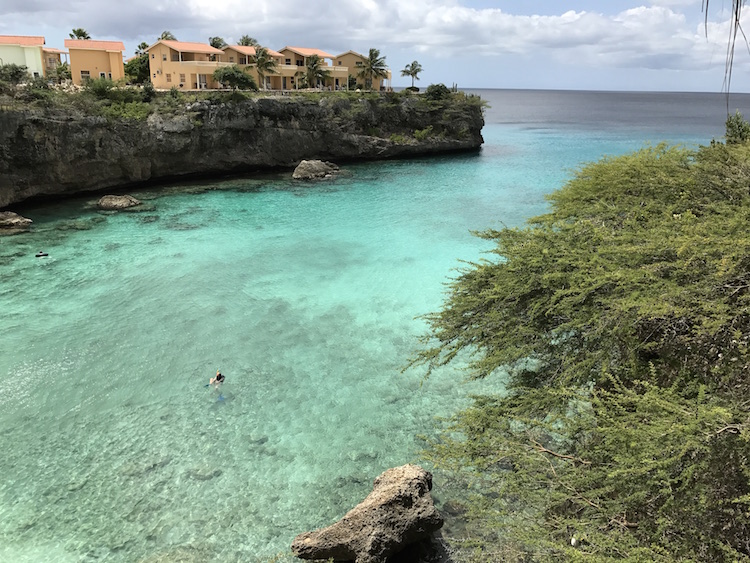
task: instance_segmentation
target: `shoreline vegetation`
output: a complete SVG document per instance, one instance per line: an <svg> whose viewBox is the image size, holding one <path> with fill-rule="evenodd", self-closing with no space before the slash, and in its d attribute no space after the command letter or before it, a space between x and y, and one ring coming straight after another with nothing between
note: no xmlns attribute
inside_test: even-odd
<svg viewBox="0 0 750 563"><path fill-rule="evenodd" d="M288 92L286 96L240 90L203 92L157 91L151 86L119 86L107 79L94 79L80 90L68 91L51 87L42 80L15 84L0 81L0 209L33 198L51 198L91 191L114 190L143 183L197 177L213 177L292 168L305 159L347 161L413 157L479 149L482 143L483 101L478 96L455 92L441 84L429 86L422 95L411 92Z"/></svg>
<svg viewBox="0 0 750 563"><path fill-rule="evenodd" d="M494 258L467 265L452 282L442 310L426 317L431 329L413 362L431 370L468 355L470 375L477 378L507 376L507 391L501 396L482 396L447 423L441 438L431 443L425 456L468 492L463 500L470 522L460 546L466 561L591 561L730 562L750 560L750 239L746 236L750 212L750 126L739 113L727 118L726 139L694 150L662 144L583 166L565 186L548 196L552 210L530 220L524 228L485 231L477 235L495 243Z"/></svg>

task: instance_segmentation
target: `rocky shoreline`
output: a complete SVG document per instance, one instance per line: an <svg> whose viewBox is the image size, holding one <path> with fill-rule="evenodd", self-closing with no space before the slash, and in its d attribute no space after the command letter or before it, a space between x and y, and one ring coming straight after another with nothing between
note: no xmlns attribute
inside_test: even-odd
<svg viewBox="0 0 750 563"><path fill-rule="evenodd" d="M292 169L304 159L330 160L339 162L413 157L479 149L483 142L481 130L484 123L481 104L463 95L455 95L445 100L429 101L419 97L394 94L390 96L356 98L335 96L315 98L258 97L235 102L203 100L168 111L154 111L145 120L121 119L86 114L72 108L13 108L0 110L0 209L34 198L56 198L92 191L121 188L154 181L201 176L218 177L223 175L278 169Z"/></svg>

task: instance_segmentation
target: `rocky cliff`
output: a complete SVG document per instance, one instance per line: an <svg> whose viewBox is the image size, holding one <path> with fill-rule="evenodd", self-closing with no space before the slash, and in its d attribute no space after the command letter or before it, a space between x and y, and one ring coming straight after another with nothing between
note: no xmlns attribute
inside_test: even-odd
<svg viewBox="0 0 750 563"><path fill-rule="evenodd" d="M483 141L481 134L483 120L480 102L460 94L442 100L428 100L423 97L394 94L379 96L334 95L323 96L257 97L234 102L206 99L171 108L153 109L145 119L131 119L88 114L72 107L0 107L0 208L38 196L57 196L124 186L149 181L196 175L222 174L293 166L303 159L320 159L337 161L402 157L478 149Z"/></svg>

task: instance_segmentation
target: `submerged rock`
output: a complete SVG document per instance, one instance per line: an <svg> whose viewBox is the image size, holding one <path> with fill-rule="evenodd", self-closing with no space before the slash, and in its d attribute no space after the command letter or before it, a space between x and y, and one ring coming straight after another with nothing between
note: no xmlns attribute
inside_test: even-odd
<svg viewBox="0 0 750 563"><path fill-rule="evenodd" d="M443 520L433 503L430 492L432 485L432 475L419 466L409 464L387 470L375 479L372 492L358 505L350 511L338 522L326 528L298 535L291 545L294 556L304 559L331 559L361 563L384 563L388 557L403 551L407 546L429 538L443 526Z"/></svg>
<svg viewBox="0 0 750 563"><path fill-rule="evenodd" d="M129 195L105 195L98 200L97 205L101 210L116 210L125 209L139 205L142 203L135 198Z"/></svg>
<svg viewBox="0 0 750 563"><path fill-rule="evenodd" d="M325 178L333 176L339 172L339 167L331 162L326 162L319 160L302 160L293 173L293 179L305 180Z"/></svg>

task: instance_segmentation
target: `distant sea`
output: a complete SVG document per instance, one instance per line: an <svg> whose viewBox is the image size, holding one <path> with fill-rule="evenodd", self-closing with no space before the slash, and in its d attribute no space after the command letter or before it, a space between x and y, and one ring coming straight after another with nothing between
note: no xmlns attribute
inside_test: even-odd
<svg viewBox="0 0 750 563"><path fill-rule="evenodd" d="M485 144L480 153L346 165L344 175L330 182L297 184L286 174L130 190L148 206L144 212L98 213L90 196L19 209L35 223L30 233L0 239L0 562L258 561L284 560L294 535L335 521L370 491L373 478L389 467L419 461L420 435L432 436L437 420L467 404L469 393L502 391L502 379L468 384L458 366L442 369L426 381L421 369L402 371L426 327L420 315L439 309L448 282L465 261L478 261L490 247L470 232L490 228L515 227L547 209L544 196L563 184L584 163L664 141L695 146L722 138L728 105L723 94L476 90L487 102ZM750 95L731 95L729 109L750 115ZM439 505L450 498L438 471L433 492ZM219 368L227 377L219 391L205 386Z"/></svg>

